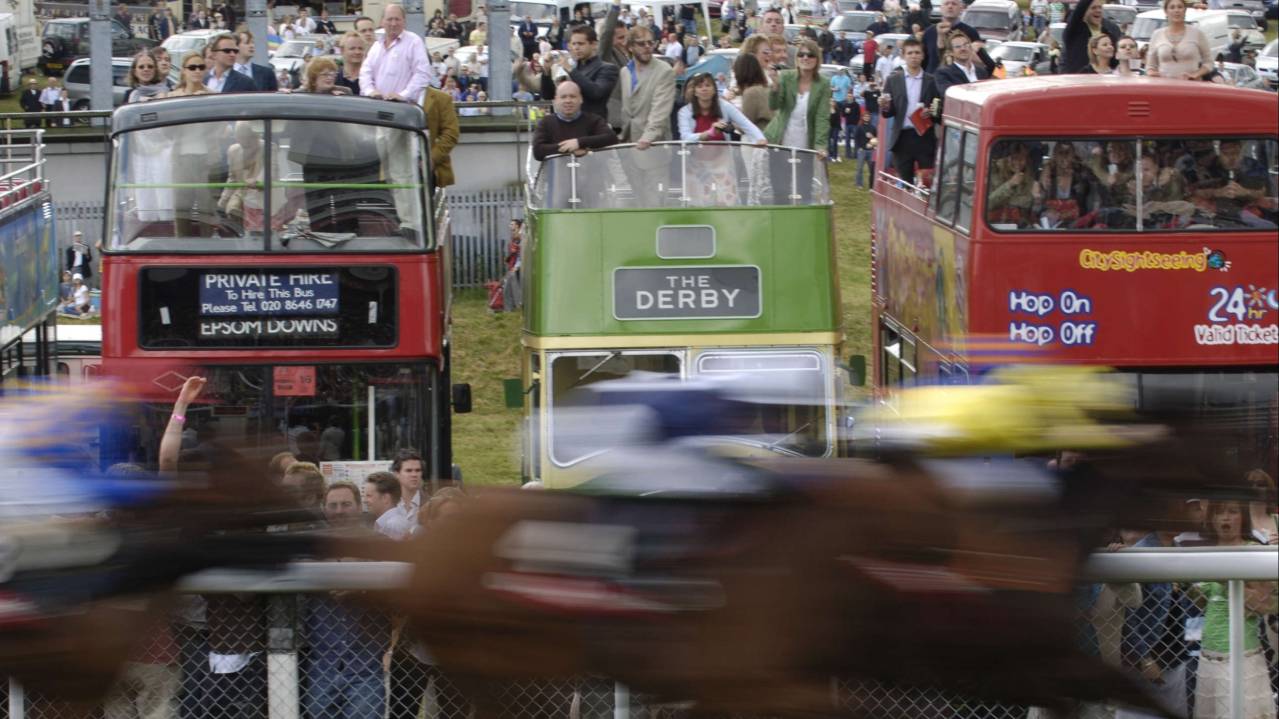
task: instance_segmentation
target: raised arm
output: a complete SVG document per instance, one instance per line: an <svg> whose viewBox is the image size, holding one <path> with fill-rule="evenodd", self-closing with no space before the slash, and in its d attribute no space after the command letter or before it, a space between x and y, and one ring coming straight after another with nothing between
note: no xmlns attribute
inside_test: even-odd
<svg viewBox="0 0 1279 719"><path fill-rule="evenodd" d="M206 378L194 376L187 378L180 390L167 426L163 434L159 448L158 469L160 473L172 472L177 470L186 415L190 404L197 399L207 383Z"/></svg>

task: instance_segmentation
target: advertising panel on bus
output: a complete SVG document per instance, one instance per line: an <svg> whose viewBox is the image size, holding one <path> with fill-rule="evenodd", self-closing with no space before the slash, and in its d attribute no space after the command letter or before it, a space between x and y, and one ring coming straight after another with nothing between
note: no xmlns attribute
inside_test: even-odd
<svg viewBox="0 0 1279 719"><path fill-rule="evenodd" d="M1006 335L1010 340L1050 349L1064 360L1119 365L1151 366L1168 365L1274 364L1279 357L1279 306L1276 295L1273 237L1257 239L1223 238L1210 247L1188 247L1186 242L1082 238L1060 243L980 244L974 252L974 271L986 280L973 288L973 332Z"/></svg>

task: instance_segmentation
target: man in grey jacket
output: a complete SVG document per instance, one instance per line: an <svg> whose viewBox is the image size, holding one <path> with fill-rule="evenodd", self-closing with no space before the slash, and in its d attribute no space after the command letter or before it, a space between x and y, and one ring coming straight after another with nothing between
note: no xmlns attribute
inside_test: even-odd
<svg viewBox="0 0 1279 719"><path fill-rule="evenodd" d="M675 97L676 77L670 65L654 57L655 42L649 28L638 26L628 31L627 43L630 59L621 70L618 82L622 89L622 127L620 138L622 143L634 143L639 151L625 154L624 168L635 197L645 207L661 207L661 189L668 185L668 168L672 165L670 153L665 150L650 150L652 143L670 140L672 136L670 119Z"/></svg>

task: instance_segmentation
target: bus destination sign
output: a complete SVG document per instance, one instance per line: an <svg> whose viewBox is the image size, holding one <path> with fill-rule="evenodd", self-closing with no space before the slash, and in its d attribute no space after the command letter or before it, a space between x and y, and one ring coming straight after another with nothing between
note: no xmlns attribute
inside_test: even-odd
<svg viewBox="0 0 1279 719"><path fill-rule="evenodd" d="M759 317L761 313L761 291L760 272L757 266L697 266L620 268L614 269L614 316L619 320L660 319L726 319Z"/></svg>
<svg viewBox="0 0 1279 719"><path fill-rule="evenodd" d="M339 313L339 283L337 273L332 271L244 271L205 271L199 277L199 313L203 317L294 316L335 315Z"/></svg>

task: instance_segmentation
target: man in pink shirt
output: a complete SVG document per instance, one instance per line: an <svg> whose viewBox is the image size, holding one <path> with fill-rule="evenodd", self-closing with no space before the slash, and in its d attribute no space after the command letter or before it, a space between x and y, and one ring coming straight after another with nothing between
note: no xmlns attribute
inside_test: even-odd
<svg viewBox="0 0 1279 719"><path fill-rule="evenodd" d="M421 104L422 96L431 79L431 64L422 38L405 30L405 11L401 5L392 4L385 7L381 24L386 34L381 41L375 41L369 49L359 74L360 91L363 96ZM422 235L421 218L424 214L420 201L422 190L418 186L423 180L419 173L421 150L415 148L411 133L383 128L376 130L376 142L386 176L394 186L391 193L399 220L400 233L411 242L420 243Z"/></svg>
<svg viewBox="0 0 1279 719"><path fill-rule="evenodd" d="M432 70L423 39L414 33L405 30L405 11L401 5L391 4L385 8L381 24L385 32L383 40L372 44L360 71L361 95L395 101L420 102L425 87L430 83Z"/></svg>

